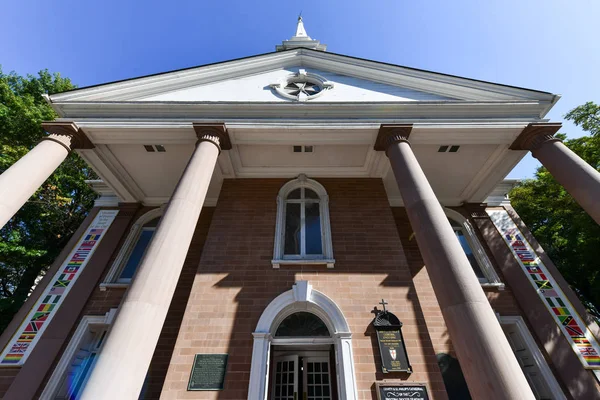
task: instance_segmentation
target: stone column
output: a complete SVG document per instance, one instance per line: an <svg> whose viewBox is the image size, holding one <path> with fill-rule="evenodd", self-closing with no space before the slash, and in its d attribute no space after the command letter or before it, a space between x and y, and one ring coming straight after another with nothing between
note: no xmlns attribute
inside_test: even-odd
<svg viewBox="0 0 600 400"><path fill-rule="evenodd" d="M93 146L82 131L74 123L54 122L46 122L41 125L50 135L42 139L40 143L3 173L0 177L0 228L2 228L36 191L63 161L72 149L81 148L93 148Z"/></svg>
<svg viewBox="0 0 600 400"><path fill-rule="evenodd" d="M206 195L220 150L231 148L224 125L194 125L198 136L196 148L182 175L143 259L121 305L117 316L100 354L98 361L82 394L82 399L91 400L137 399L139 395L178 281Z"/></svg>
<svg viewBox="0 0 600 400"><path fill-rule="evenodd" d="M412 125L402 126L382 126L375 146L375 150L385 150L391 164L411 225L424 260L451 339L473 399L533 399L535 398L472 268L450 225L446 216L411 148L408 139Z"/></svg>
<svg viewBox="0 0 600 400"><path fill-rule="evenodd" d="M561 128L561 123L530 123L509 148L513 150L529 150L564 188L599 225L600 223L600 173L563 144L561 140L552 136Z"/></svg>

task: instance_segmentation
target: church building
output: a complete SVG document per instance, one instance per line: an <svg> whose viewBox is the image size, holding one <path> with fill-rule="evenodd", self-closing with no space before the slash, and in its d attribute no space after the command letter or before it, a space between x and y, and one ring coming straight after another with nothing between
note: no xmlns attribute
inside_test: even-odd
<svg viewBox="0 0 600 400"><path fill-rule="evenodd" d="M71 151L76 151L101 178L88 183L99 193L95 206L0 338L0 398L7 400L229 399L234 400L545 399L600 400L600 329L510 204L507 194L517 181L504 178L528 152L538 159L596 222L600 222L600 174L553 136L562 126L545 118L560 96L551 93L454 76L333 53L307 34L300 17L295 34L270 53L77 89L46 97L60 118L42 124L48 136L0 177L0 226L4 226Z"/></svg>

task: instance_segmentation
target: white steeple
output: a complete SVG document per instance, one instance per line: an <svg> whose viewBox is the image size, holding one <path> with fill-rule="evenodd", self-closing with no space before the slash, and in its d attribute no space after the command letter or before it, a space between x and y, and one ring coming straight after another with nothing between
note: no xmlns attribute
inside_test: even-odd
<svg viewBox="0 0 600 400"><path fill-rule="evenodd" d="M305 29L302 17L299 15L297 23L296 33L293 37L288 40L283 41L281 45L276 45L276 51L281 51L296 48L307 48L322 51L326 51L326 45L321 43L317 40L311 39L308 35Z"/></svg>

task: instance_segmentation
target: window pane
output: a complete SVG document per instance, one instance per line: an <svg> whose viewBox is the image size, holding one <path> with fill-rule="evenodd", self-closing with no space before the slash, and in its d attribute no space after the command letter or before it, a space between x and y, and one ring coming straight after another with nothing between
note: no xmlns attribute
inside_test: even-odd
<svg viewBox="0 0 600 400"><path fill-rule="evenodd" d="M313 314L306 312L299 312L290 315L283 320L277 329L275 336L278 337L301 337L330 336L329 331L323 321ZM308 372L312 372L312 364L309 364L309 368Z"/></svg>
<svg viewBox="0 0 600 400"><path fill-rule="evenodd" d="M475 257L466 239L466 238L461 230L455 230L455 233L470 263L478 278L486 279L486 278L479 266Z"/></svg>
<svg viewBox="0 0 600 400"><path fill-rule="evenodd" d="M320 220L320 216L319 203L306 203L305 207L305 217L306 225L305 229L306 233L306 254L322 254L322 244Z"/></svg>
<svg viewBox="0 0 600 400"><path fill-rule="evenodd" d="M288 203L286 206L286 215L285 238L284 255L300 255L301 231L301 227L300 208L301 204L297 203Z"/></svg>
<svg viewBox="0 0 600 400"><path fill-rule="evenodd" d="M119 279L130 279L132 278L151 239L154 233L154 230L143 230L129 258L125 267L121 273Z"/></svg>
<svg viewBox="0 0 600 400"><path fill-rule="evenodd" d="M305 198L310 199L319 199L319 197L313 190L306 188L305 189Z"/></svg>
<svg viewBox="0 0 600 400"><path fill-rule="evenodd" d="M296 189L289 193L289 194L287 197L287 199L300 199L301 197L301 189L299 188L300 189Z"/></svg>

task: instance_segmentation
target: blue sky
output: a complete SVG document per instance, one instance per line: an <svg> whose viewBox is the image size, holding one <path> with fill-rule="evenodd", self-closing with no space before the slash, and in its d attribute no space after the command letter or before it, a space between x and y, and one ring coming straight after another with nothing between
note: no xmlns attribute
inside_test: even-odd
<svg viewBox="0 0 600 400"><path fill-rule="evenodd" d="M325 42L331 52L562 94L562 98L547 117L559 122L567 111L587 101L600 102L600 48L598 22L600 15L600 4L597 0L411 1L404 0L336 1L328 0L280 1L153 1L105 0L101 2L66 0L20 0L4 2L1 10L0 37L4 38L0 47L0 63L5 72L32 73L45 68L71 78L79 87L274 51L275 44L293 35L298 12L302 11L308 35ZM513 178L531 177L538 163L528 155L509 176ZM581 129L565 122L562 131L570 137L582 136Z"/></svg>

